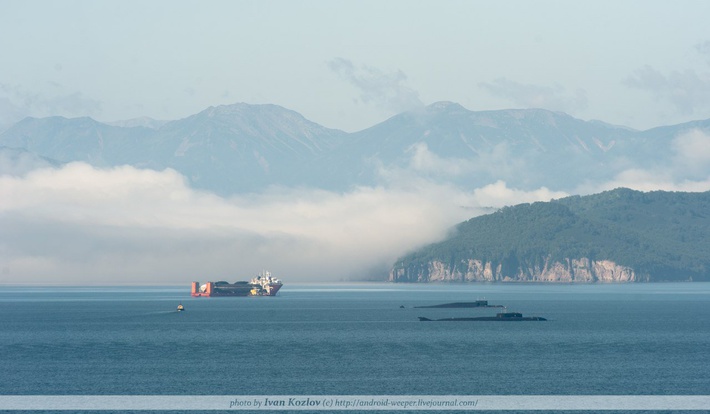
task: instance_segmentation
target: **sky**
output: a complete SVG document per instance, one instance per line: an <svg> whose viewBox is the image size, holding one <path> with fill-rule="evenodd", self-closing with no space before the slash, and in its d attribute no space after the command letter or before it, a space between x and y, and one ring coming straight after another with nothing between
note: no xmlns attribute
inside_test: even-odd
<svg viewBox="0 0 710 414"><path fill-rule="evenodd" d="M582 119L594 119L640 129L710 117L710 27L706 22L710 9L708 1L334 1L89 1L3 0L0 5L0 122L6 125L23 116L89 116L104 122L145 116L168 120L186 117L210 106L240 102L277 104L296 111L316 123L350 132L367 128L400 112L439 101L454 101L471 110L536 107L566 112Z"/></svg>
<svg viewBox="0 0 710 414"><path fill-rule="evenodd" d="M350 132L364 129L401 112L442 101L456 102L468 109L543 108L639 129L710 118L710 2L702 1L138 1L0 1L0 130L25 116L89 116L104 122L147 116L161 121L183 118L212 106L239 102L282 105L321 125ZM222 197L189 187L187 179L173 170L154 171L125 166L103 169L78 162L52 168L31 158L0 159L0 284L174 284L188 286L192 280L245 280L264 268L287 282L334 282L380 276L402 254L445 237L454 224L507 205L560 198L570 194L546 186L524 192L498 180L471 191L428 179L416 168L378 172L385 178L381 185L337 193L311 188L266 188L261 192ZM579 192L586 195L623 186L640 190L709 191L710 137L699 130L675 137L673 149L662 169L635 166L606 183L584 183ZM431 168L454 168L450 159L422 159Z"/></svg>

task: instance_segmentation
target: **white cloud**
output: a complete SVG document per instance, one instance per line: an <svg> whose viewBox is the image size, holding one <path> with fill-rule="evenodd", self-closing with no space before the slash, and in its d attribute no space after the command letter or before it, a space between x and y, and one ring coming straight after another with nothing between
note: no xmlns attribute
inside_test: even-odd
<svg viewBox="0 0 710 414"><path fill-rule="evenodd" d="M393 113L397 113L414 109L424 106L418 95L418 92L404 85L407 77L401 70L387 73L377 68L366 66L357 67L349 60L341 58L334 58L328 64L329 68L343 79L360 90L360 100L366 104L373 103Z"/></svg>
<svg viewBox="0 0 710 414"><path fill-rule="evenodd" d="M569 196L566 192L553 191L544 187L531 191L525 191L509 188L504 181L498 181L494 183L474 190L474 198L485 205L497 208L523 203L530 203L538 201L548 201L552 199L557 199Z"/></svg>
<svg viewBox="0 0 710 414"><path fill-rule="evenodd" d="M695 129L677 136L673 139L672 146L676 154L674 162L678 167L688 167L691 171L702 170L709 173L710 167L710 135L698 129Z"/></svg>
<svg viewBox="0 0 710 414"><path fill-rule="evenodd" d="M384 183L401 187L410 187L415 188L421 185L423 181L434 180L441 183L448 182L458 183L464 185L471 179L477 182L485 181L487 177L494 177L503 181L516 178L529 168L524 158L512 155L508 142L499 142L488 150L481 150L475 156L467 158L457 157L442 157L431 151L426 143L420 142L408 148L409 160L405 167L399 167L391 165L386 167L380 164L373 163L379 177Z"/></svg>
<svg viewBox="0 0 710 414"><path fill-rule="evenodd" d="M692 180L685 178L675 178L672 170L668 169L649 170L639 169L630 169L624 171L616 176L613 180L599 185L580 187L583 194L595 193L622 187L643 191L654 191L658 190L671 191L701 192L710 190L710 177L704 180Z"/></svg>
<svg viewBox="0 0 710 414"><path fill-rule="evenodd" d="M443 158L430 151L426 143L421 142L412 146L409 150L411 157L409 167L415 171L441 176L454 177L468 173L476 169L472 160L461 158Z"/></svg>
<svg viewBox="0 0 710 414"><path fill-rule="evenodd" d="M264 193L226 199L187 188L184 178L172 170L160 172L123 167L109 170L99 170L82 163L72 163L60 169L35 170L24 177L0 176L0 221L7 230L0 238L0 253L3 282L26 282L30 280L85 280L93 275L97 280L123 282L185 282L194 278L245 277L265 266L290 279L333 280L360 275L374 267L384 266L408 249L443 236L447 228L471 214L458 206L442 206L428 194L378 188L360 188L343 195L318 190L274 188Z"/></svg>
<svg viewBox="0 0 710 414"><path fill-rule="evenodd" d="M454 224L506 204L550 199L561 194L544 189L531 192L517 191L500 182L471 193L422 179L414 185L400 186L393 181L386 187L361 187L343 194L311 189L271 188L263 193L224 198L187 188L185 179L173 170L155 171L123 167L111 169L97 169L82 163L72 163L58 169L39 169L22 176L0 175L0 283L168 283L185 284L193 280L221 279L234 281L246 278L265 267L288 281L332 281L381 275L396 258L410 250L442 238Z"/></svg>

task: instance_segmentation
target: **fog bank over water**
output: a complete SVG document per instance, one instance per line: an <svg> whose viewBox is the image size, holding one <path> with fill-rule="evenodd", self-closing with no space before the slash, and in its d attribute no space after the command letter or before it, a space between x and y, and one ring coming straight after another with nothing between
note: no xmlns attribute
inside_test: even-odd
<svg viewBox="0 0 710 414"><path fill-rule="evenodd" d="M23 176L0 175L0 283L120 284L141 283L186 283L193 280L237 280L247 278L264 268L289 281L337 281L382 276L397 257L421 245L441 239L450 227L461 221L507 204L549 199L566 195L545 189L529 192L516 191L499 182L469 193L453 186L408 179L405 186L391 180L386 186L354 188L343 194L308 188L270 188L262 192L224 198L189 188L184 177L172 170L156 171L127 167L98 169L83 163L72 163L60 168L37 169Z"/></svg>

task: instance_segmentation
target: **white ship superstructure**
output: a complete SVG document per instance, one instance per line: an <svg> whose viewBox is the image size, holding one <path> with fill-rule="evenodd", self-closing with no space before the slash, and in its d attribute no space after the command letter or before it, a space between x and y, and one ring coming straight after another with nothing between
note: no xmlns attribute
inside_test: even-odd
<svg viewBox="0 0 710 414"><path fill-rule="evenodd" d="M255 287L252 291L252 295L257 296L274 296L282 286L282 282L278 279L273 277L270 272L263 270L265 271L260 272L257 277L251 279L250 284Z"/></svg>

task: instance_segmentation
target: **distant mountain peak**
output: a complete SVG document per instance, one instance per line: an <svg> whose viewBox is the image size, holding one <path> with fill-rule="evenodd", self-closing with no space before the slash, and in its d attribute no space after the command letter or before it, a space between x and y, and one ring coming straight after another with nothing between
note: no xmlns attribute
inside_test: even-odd
<svg viewBox="0 0 710 414"><path fill-rule="evenodd" d="M429 111L435 112L452 111L462 111L471 112L459 104L454 102L448 101L440 101L430 104L425 108Z"/></svg>
<svg viewBox="0 0 710 414"><path fill-rule="evenodd" d="M37 124L54 125L74 125L87 127L89 126L104 125L104 124L88 116L69 118L62 116L40 117L36 117L28 116L17 123L16 126Z"/></svg>
<svg viewBox="0 0 710 414"><path fill-rule="evenodd" d="M301 115L296 112L274 104L250 104L242 102L238 103L212 106L201 112L209 116L222 115L250 115L262 113L277 114L284 114Z"/></svg>
<svg viewBox="0 0 710 414"><path fill-rule="evenodd" d="M209 123L215 122L219 124L227 125L236 130L240 130L254 136L271 137L284 134L297 135L302 135L306 137L327 133L345 134L344 132L324 127L309 120L299 113L275 104L258 104L237 103L225 105L212 106L199 113L172 124L178 124L198 120Z"/></svg>

